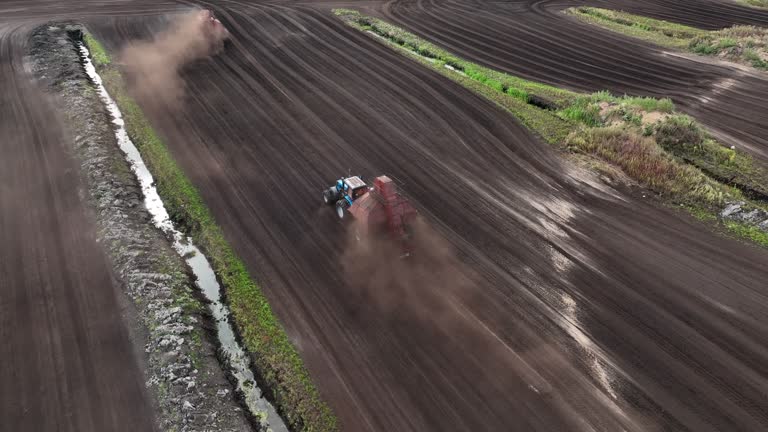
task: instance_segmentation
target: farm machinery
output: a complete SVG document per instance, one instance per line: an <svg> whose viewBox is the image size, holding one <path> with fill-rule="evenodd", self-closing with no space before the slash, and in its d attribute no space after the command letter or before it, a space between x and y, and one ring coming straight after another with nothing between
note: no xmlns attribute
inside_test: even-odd
<svg viewBox="0 0 768 432"><path fill-rule="evenodd" d="M396 241L400 242L405 255L410 254L412 246L413 224L417 215L416 209L398 192L396 183L385 174L374 179L372 188L368 186L360 176L352 176L338 179L335 184L323 192L323 201L330 206L334 206L338 217L343 220L351 216L357 222L356 226L358 239L362 236L368 236L386 234Z"/></svg>
<svg viewBox="0 0 768 432"><path fill-rule="evenodd" d="M213 11L206 9L197 11L197 18L202 32L208 39L217 43L223 43L224 40L228 39L230 35L228 30L223 25L219 19L214 15Z"/></svg>

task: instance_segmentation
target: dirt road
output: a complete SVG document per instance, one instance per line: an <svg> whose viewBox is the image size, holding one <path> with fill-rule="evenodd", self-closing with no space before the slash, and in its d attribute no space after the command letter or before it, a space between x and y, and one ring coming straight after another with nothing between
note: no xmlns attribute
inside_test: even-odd
<svg viewBox="0 0 768 432"><path fill-rule="evenodd" d="M28 80L21 61L28 27L5 22L0 25L0 205L0 360L0 431L153 431L153 415L144 392L143 379L116 300L119 291L104 253L95 240L94 226L79 195L81 191L77 166L68 153L63 117L53 110L45 95Z"/></svg>
<svg viewBox="0 0 768 432"><path fill-rule="evenodd" d="M611 189L567 164L506 113L450 81L399 56L330 16L330 4L266 4L223 0L210 5L233 34L234 44L218 58L196 64L186 72L189 98L180 112L155 109L150 115L252 273L257 277L324 394L348 431L653 430L760 430L768 427L768 326L766 289L768 253L718 236L678 213L653 204L638 191ZM431 272L436 278L411 284L392 283L372 289L348 283L342 267L346 233L319 199L322 188L349 169L368 176L386 172L400 179L430 225L449 246L440 252L451 266ZM659 63L669 73L661 87L647 68L616 65L625 81L608 76L608 54L596 52L596 31L581 35L594 43L579 51L587 59L534 57L536 47L557 43L561 23L539 2L532 6L494 3L483 17L502 21L486 30L499 33L505 22L509 36L482 48L494 55L484 63L534 78L579 88L615 86L689 99L723 76L708 66L697 76L686 59ZM98 9L99 17L83 19L113 50L132 38L146 36L163 21L151 14L145 3L111 3ZM417 23L393 6L383 12L454 49L462 38L437 37L428 13ZM501 13L503 7L532 11L531 20L540 20L536 32ZM466 14L466 27L482 37L477 16L451 3L442 17ZM742 115L747 134L761 131L756 111ZM481 50L465 47L459 53L482 61ZM638 56L651 56L651 48L634 45ZM34 105L19 96L10 98L18 106ZM603 35L606 44L616 50L617 38ZM529 47L530 58L519 55L517 45ZM381 4L365 2L359 5L377 9ZM744 103L756 105L759 92Z"/></svg>

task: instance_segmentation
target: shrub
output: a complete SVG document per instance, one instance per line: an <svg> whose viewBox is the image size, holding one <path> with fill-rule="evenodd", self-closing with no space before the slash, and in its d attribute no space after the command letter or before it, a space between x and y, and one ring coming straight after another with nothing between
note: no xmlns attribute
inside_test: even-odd
<svg viewBox="0 0 768 432"><path fill-rule="evenodd" d="M702 146L706 137L704 131L690 118L684 115L675 115L667 118L656 126L656 140L661 147L676 154L680 154L701 152L703 148Z"/></svg>

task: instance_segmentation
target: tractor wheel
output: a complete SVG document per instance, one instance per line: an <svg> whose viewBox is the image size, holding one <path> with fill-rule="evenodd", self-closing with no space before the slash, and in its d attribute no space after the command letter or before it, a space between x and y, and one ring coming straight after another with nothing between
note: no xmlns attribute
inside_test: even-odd
<svg viewBox="0 0 768 432"><path fill-rule="evenodd" d="M339 219L344 219L344 218L346 214L346 210L349 206L349 205L346 199L342 199L336 202L336 212Z"/></svg>
<svg viewBox="0 0 768 432"><path fill-rule="evenodd" d="M327 205L331 205L335 204L338 200L338 194L335 189L336 188L331 187L323 192L323 199L325 204Z"/></svg>

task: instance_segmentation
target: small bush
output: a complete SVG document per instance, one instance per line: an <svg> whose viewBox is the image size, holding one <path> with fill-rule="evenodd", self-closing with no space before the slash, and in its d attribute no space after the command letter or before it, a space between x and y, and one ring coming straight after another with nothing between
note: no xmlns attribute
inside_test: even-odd
<svg viewBox="0 0 768 432"><path fill-rule="evenodd" d="M653 125L649 124L647 125L645 125L642 130L642 135L646 137L653 135L654 131L654 129Z"/></svg>
<svg viewBox="0 0 768 432"><path fill-rule="evenodd" d="M703 130L689 117L682 115L671 116L659 123L656 129L656 140L662 148L677 154L693 153L700 152L706 136Z"/></svg>

